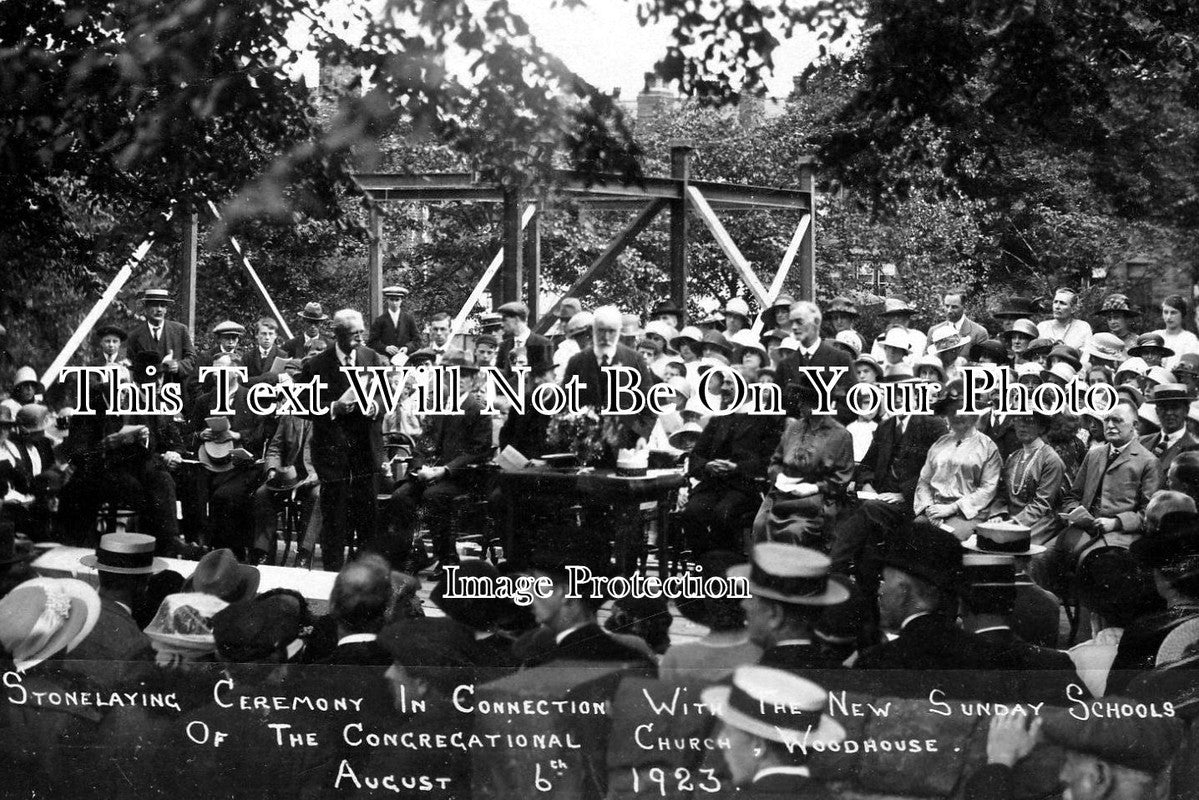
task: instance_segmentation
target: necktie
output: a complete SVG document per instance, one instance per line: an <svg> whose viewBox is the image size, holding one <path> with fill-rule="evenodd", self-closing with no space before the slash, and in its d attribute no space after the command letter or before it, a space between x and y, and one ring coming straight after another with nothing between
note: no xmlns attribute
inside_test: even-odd
<svg viewBox="0 0 1199 800"><path fill-rule="evenodd" d="M151 327L151 333L153 338L156 342L160 341L161 327Z"/></svg>
<svg viewBox="0 0 1199 800"><path fill-rule="evenodd" d="M610 365L610 358L608 354L604 354L602 357L601 364L602 367L606 367Z"/></svg>
<svg viewBox="0 0 1199 800"><path fill-rule="evenodd" d="M1094 496L1089 509L1093 515L1097 515L1099 507L1102 505L1103 489L1107 471L1116 456L1117 451L1110 444L1107 450L1107 455Z"/></svg>
<svg viewBox="0 0 1199 800"><path fill-rule="evenodd" d="M1163 455L1168 448L1167 438L1165 434L1161 434L1158 442L1154 449L1154 455L1159 457Z"/></svg>

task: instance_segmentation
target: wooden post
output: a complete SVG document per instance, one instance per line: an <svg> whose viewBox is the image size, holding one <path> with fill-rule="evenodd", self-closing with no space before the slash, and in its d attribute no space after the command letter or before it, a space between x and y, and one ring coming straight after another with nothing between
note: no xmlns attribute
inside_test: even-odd
<svg viewBox="0 0 1199 800"><path fill-rule="evenodd" d="M368 322L381 314L383 309L382 297L383 279L383 220L381 210L378 205L372 203L369 210L368 249L368 273L369 313Z"/></svg>
<svg viewBox="0 0 1199 800"><path fill-rule="evenodd" d="M523 287L523 252L522 213L524 206L522 202L519 189L509 189L504 190L502 231L504 260L503 258L501 303L520 300Z"/></svg>
<svg viewBox="0 0 1199 800"><path fill-rule="evenodd" d="M810 210L808 224L799 249L799 291L800 299L815 301L816 297L815 278L815 240L816 230L815 222L816 202L815 179L815 160L809 157L801 161L800 182L799 190L810 193Z"/></svg>
<svg viewBox="0 0 1199 800"><path fill-rule="evenodd" d="M671 301L679 308L685 310L687 301L687 287L689 276L688 221L688 195L687 188L691 175L691 156L694 149L687 142L679 142L671 145L671 179L683 182L679 199L671 201L670 220L670 259Z"/></svg>
<svg viewBox="0 0 1199 800"><path fill-rule="evenodd" d="M194 340L196 319L196 300L198 243L198 216L193 212L186 215L182 221L182 234L179 259L180 280L179 287L179 312L182 317L179 321L186 325Z"/></svg>
<svg viewBox="0 0 1199 800"><path fill-rule="evenodd" d="M528 285L527 289L529 313L528 322L530 326L535 325L540 315L540 303L541 281L540 271L541 249L541 208L537 205L534 214L528 224L526 232L527 240L527 246L524 252L524 263L527 274Z"/></svg>

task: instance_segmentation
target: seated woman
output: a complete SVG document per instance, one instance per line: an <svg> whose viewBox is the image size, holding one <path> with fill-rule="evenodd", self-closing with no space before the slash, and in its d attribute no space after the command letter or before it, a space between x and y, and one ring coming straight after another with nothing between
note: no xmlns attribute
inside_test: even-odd
<svg viewBox="0 0 1199 800"><path fill-rule="evenodd" d="M771 459L768 474L771 487L758 512L753 525L754 542L779 540L810 547L820 547L825 521L833 517L837 507L843 500L855 466L852 436L833 414L818 415L812 412L820 397L809 380L798 383L796 416L788 416L781 439Z"/></svg>
<svg viewBox="0 0 1199 800"><path fill-rule="evenodd" d="M961 414L963 385L961 381L954 381L946 386L932 410L946 419L951 431L935 442L931 447L917 483L914 499L914 511L918 521L928 521L948 528L962 541L969 537L983 510L991 504L997 491L1002 464L998 449L991 438L977 430L979 414Z"/></svg>
<svg viewBox="0 0 1199 800"><path fill-rule="evenodd" d="M1045 440L1053 425L1053 417L1041 414L1015 416L1014 421L1015 431L1021 447L1008 457L1001 474L1000 487L995 501L989 510L993 515L1009 517L1015 522L1030 528L1033 542L1040 544L1052 531L1056 520L1055 509L1064 480L1064 465L1057 453Z"/></svg>

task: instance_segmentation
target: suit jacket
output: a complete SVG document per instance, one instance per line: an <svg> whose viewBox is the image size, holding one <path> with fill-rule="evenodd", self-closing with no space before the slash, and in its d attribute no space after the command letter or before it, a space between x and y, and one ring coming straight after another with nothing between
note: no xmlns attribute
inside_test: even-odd
<svg viewBox="0 0 1199 800"><path fill-rule="evenodd" d="M890 417L878 425L870 447L857 468L856 483L859 487L869 483L877 492L898 492L904 495L906 505L912 505L919 476L932 444L948 432L946 424L942 418L929 415L912 415L902 436L899 435L897 417Z"/></svg>
<svg viewBox="0 0 1199 800"><path fill-rule="evenodd" d="M995 443L999 451L1001 459L1005 461L1010 455L1022 446L1016 436L1014 424L1015 416L1007 415L1002 422L997 422L993 410L988 409L980 417L977 428L981 432L989 436Z"/></svg>
<svg viewBox="0 0 1199 800"><path fill-rule="evenodd" d="M342 372L335 345L312 358L303 366L297 382L304 383L319 379L324 382L324 390L318 393L317 405L331 410L325 413L306 417L312 422L311 454L313 463L321 481L333 481L376 474L383 460L381 417L367 417L356 407L347 413L333 416L331 412L333 404L350 388L349 378ZM382 364L384 360L374 351L364 346L356 349L355 363L361 367Z"/></svg>
<svg viewBox="0 0 1199 800"><path fill-rule="evenodd" d="M304 333L300 333L283 343L280 347L290 358L302 358L305 354L305 347L306 337ZM333 340L326 336L319 334L316 338L323 340L327 349L334 346Z"/></svg>
<svg viewBox="0 0 1199 800"><path fill-rule="evenodd" d="M490 416L482 414L483 404L473 392L462 401L463 414L430 414L425 417L425 436L432 446L435 454L434 464L446 467L450 477L455 477L455 473L461 473L467 466L483 463L490 459L492 452L492 421Z"/></svg>
<svg viewBox="0 0 1199 800"><path fill-rule="evenodd" d="M510 445L528 458L537 458L549 451L548 428L552 417L538 412L532 405L530 399L531 389L525 395L526 406L523 414L518 414L514 408L510 410L500 431L499 442L501 448Z"/></svg>
<svg viewBox="0 0 1199 800"><path fill-rule="evenodd" d="M967 317L963 318L960 330L962 337L968 340L968 345L962 349L960 355L965 358L969 359L971 349L973 345L979 344L985 341L989 338L989 334L986 328L980 324ZM928 340L931 345L931 336L929 336ZM917 358L924 354L916 354ZM930 328L928 333L931 334L932 328ZM938 325L945 323L937 323L934 328Z"/></svg>
<svg viewBox="0 0 1199 800"><path fill-rule="evenodd" d="M583 406L590 405L602 410L609 404L600 365L593 347L573 355L565 368L564 382L568 382L577 376L581 382L580 401ZM656 382L644 358L633 349L618 344L611 360L611 365L632 368L637 372L638 379L633 389L644 400L649 388ZM648 438L656 421L656 416L647 404L639 413L628 415L608 414L623 420L638 437Z"/></svg>
<svg viewBox="0 0 1199 800"><path fill-rule="evenodd" d="M751 493L758 491L759 481L765 479L768 464L782 433L782 420L776 416L754 415L739 412L730 415L712 417L701 434L688 459L690 476L700 481L694 492L715 491L730 489ZM708 462L722 459L736 463L736 469L727 475L717 476L709 474L703 469Z"/></svg>
<svg viewBox="0 0 1199 800"><path fill-rule="evenodd" d="M1176 442L1157 457L1159 462L1161 483L1158 488L1164 488L1170 467L1177 456L1184 452L1199 450L1199 441L1188 430ZM1152 454L1164 435L1161 432L1140 437L1141 444Z"/></svg>
<svg viewBox="0 0 1199 800"><path fill-rule="evenodd" d="M164 320L160 338L157 342L151 336L148 323L144 322L138 323L127 332L126 351L130 359L140 352L145 351L156 352L160 357L164 357L172 352L179 363L179 371L175 373L165 372L166 380L173 382L184 382L195 374L197 367L197 355L191 335L186 326L173 320Z"/></svg>
<svg viewBox="0 0 1199 800"><path fill-rule="evenodd" d="M394 659L388 651L376 641L356 642L338 645L329 656L318 663L329 665L379 667L385 668L391 665Z"/></svg>
<svg viewBox="0 0 1199 800"><path fill-rule="evenodd" d="M896 639L861 651L853 665L856 670L877 672L877 681L864 681L861 690L896 696L927 698L933 689L942 689L948 699L1007 700L1006 688L990 674L996 669L1010 668L995 661L993 648L957 626L956 621L945 614L928 614L916 618L903 627Z"/></svg>
<svg viewBox="0 0 1199 800"><path fill-rule="evenodd" d="M397 323L393 323L390 315L386 310L372 321L367 340L367 346L384 355L387 347L392 346L399 348L407 347L410 354L420 347L420 335L418 326L412 314L402 309L398 312Z"/></svg>
<svg viewBox="0 0 1199 800"><path fill-rule="evenodd" d="M758 665L796 672L802 674L817 670L837 669L841 667L840 663L830 657L818 644L794 642L772 646L764 651L758 662Z"/></svg>
<svg viewBox="0 0 1199 800"><path fill-rule="evenodd" d="M837 796L823 783L798 774L788 773L772 773L755 780L749 785L741 788L739 796L747 800L783 800L784 798L796 800L833 800Z"/></svg>
<svg viewBox="0 0 1199 800"><path fill-rule="evenodd" d="M129 611L105 594L101 594L101 613L96 625L88 635L67 657L71 660L79 660L75 670L81 672L109 690L141 670L153 671L155 658L150 639L140 628Z"/></svg>
<svg viewBox="0 0 1199 800"><path fill-rule="evenodd" d="M534 666L560 660L566 660L592 662L634 662L644 664L651 663L645 653L621 643L595 623L591 623L570 633L548 651L527 662L524 666Z"/></svg>
<svg viewBox="0 0 1199 800"><path fill-rule="evenodd" d="M535 332L530 332L526 340L525 348L528 353L530 365L539 361L550 361L555 349L553 342L546 337ZM508 370L510 354L515 348L514 338L510 335L505 335L499 345L496 363L503 370ZM540 358L535 355L539 350L542 354Z"/></svg>
<svg viewBox="0 0 1199 800"><path fill-rule="evenodd" d="M257 344L253 343L250 347L243 351L243 364L247 371L247 385L252 385L264 382L273 384L278 382L278 375L269 372L276 358L289 358L290 356L278 345L272 347L264 359Z"/></svg>
<svg viewBox="0 0 1199 800"><path fill-rule="evenodd" d="M278 425L266 448L264 466L266 470L277 469L282 466L297 465L297 475L301 478L308 476L315 477L317 473L312 462L311 443L312 423L308 420L292 415L281 415L279 419Z"/></svg>
<svg viewBox="0 0 1199 800"><path fill-rule="evenodd" d="M1085 687L1069 655L1061 651L1037 646L1024 641L1011 628L990 630L973 635L997 650L996 663L1010 665L1010 669L995 673L995 679L1007 682L1011 687L1011 698L1023 702L1045 702L1051 705L1064 706L1068 704L1067 688L1072 683Z"/></svg>
<svg viewBox="0 0 1199 800"><path fill-rule="evenodd" d="M1068 512L1079 506L1089 509L1095 517L1114 517L1119 519L1126 534L1139 532L1143 524L1144 510L1150 497L1160 487L1161 475L1158 459L1135 438L1104 470L1110 446L1106 443L1092 447L1085 457L1070 491L1065 495L1062 510Z"/></svg>
<svg viewBox="0 0 1199 800"><path fill-rule="evenodd" d="M11 443L16 452L19 467L28 479L36 478L36 474L25 467L25 459L29 457L30 453L36 451L41 463L39 474L53 468L55 463L53 455L53 443L44 435L38 435L30 439L12 439ZM31 457L29 463L31 467L33 463Z"/></svg>
<svg viewBox="0 0 1199 800"><path fill-rule="evenodd" d="M833 395L836 405L838 418L845 424L853 420L853 416L844 402L846 394L856 379L852 358L843 350L830 344L828 340L822 339L810 359L805 359L802 353L797 350L780 363L778 369L778 381L784 391L784 408L789 416L796 416L798 406L798 397L796 390L801 380L806 381L812 380L801 372L801 367L818 367L827 368L844 367L845 371L833 387Z"/></svg>

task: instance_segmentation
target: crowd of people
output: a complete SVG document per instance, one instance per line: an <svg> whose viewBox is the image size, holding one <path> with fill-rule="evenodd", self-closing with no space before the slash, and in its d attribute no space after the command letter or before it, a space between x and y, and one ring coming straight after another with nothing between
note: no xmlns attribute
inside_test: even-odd
<svg viewBox="0 0 1199 800"><path fill-rule="evenodd" d="M994 333L966 316L961 291L943 295L944 319L923 332L910 324L916 310L899 298L886 299L874 338L856 329L859 311L851 297L820 305L784 296L756 315L739 297L698 321L665 302L642 317L566 298L546 336L533 331L525 303L509 302L478 319L474 335L456 340L449 314L435 314L423 328L404 307L405 288L390 286L383 314L370 323L350 308L328 316L316 301L302 310L300 335L281 343L275 319L215 325L212 349L198 353L186 326L167 318L172 298L157 288L143 293L144 319L131 329L100 325L93 364L107 368L91 395L103 398L104 385L181 385L182 414L69 413L78 398L22 367L0 412L0 645L16 670L51 687L110 689L184 684L195 674L228 674L247 695L353 688L390 728L431 731L452 718L452 688L560 662L623 663L666 680L704 684L726 740L722 773L758 796L837 796L812 777L806 756L785 744L805 732L829 744L847 735L828 714L827 692L845 689L869 695L1069 705L1100 697L1171 703L1186 720L1195 714L1199 636L1199 346L1182 297L1161 302L1161 329L1136 334L1141 314L1123 294L1104 299L1099 333L1077 316L1075 293L1059 289L1043 322L1033 299L1014 297L992 315L1004 327ZM497 454L513 450L537 466L569 450L577 467L645 466L638 452L685 474L670 537L691 567L747 579L750 599L704 598L677 603L676 611L708 631L696 641L670 645L667 601L618 601L601 627L602 598L565 596L569 563L609 572L612 504L570 511L575 526L520 508L519 522L540 545L500 562L462 558L458 512L466 498L495 508L505 501L493 475ZM1061 776L1075 799L1154 797L1183 736L1173 716L1088 724L1057 714L1031 726L997 718L989 732L988 765L971 778L967 797L1013 797L1013 770L1043 740L1070 751ZM180 720L247 726L195 693L176 714L113 712L95 719L9 704L7 723L29 732L8 745L13 762L28 765L28 790L95 788L66 775L64 748L96 736L119 737L152 754L175 746ZM584 407L608 407L603 369L611 364L631 368L637 394L663 383L673 389L673 404L598 417L589 433L580 414L550 415L492 397L485 367L528 369L525 391L581 379ZM254 749L221 755L218 780L207 757L172 765L214 794L264 782L308 795L345 753L289 751L266 768ZM962 368L988 364L1022 387L1111 384L1120 402L1080 414L1008 413L996 391L968 402ZM401 401L391 411L354 402L344 366L414 366L457 366L461 381L433 384L461 413L422 413L429 389L418 374L395 372ZM315 616L298 593L257 591L258 566L276 561L282 511L298 547L295 565L338 572L327 615ZM534 575L554 588L526 609L503 601L458 601L445 596L446 566L480 575ZM852 411L846 400L854 384L913 385L938 383L931 414ZM354 770L439 769L469 787L470 759L450 751L408 753L376 748L353 753ZM302 387L319 377L328 413L264 416L251 412L246 395L256 383ZM32 577L30 563L46 542L86 546L101 585ZM777 385L784 414L760 414L735 403L739 383ZM414 588L428 573L444 618L421 618ZM182 607L201 617L199 648L180 646ZM227 387L198 377L201 366L245 367ZM161 555L200 560L189 582L162 566ZM821 370L836 376L833 413L819 413ZM138 533L102 532L124 510ZM412 715L402 700L423 697L436 712ZM150 758L141 779L173 786ZM339 666L335 673L298 669L301 665Z"/></svg>

